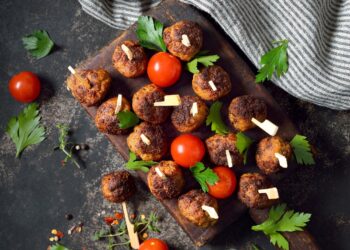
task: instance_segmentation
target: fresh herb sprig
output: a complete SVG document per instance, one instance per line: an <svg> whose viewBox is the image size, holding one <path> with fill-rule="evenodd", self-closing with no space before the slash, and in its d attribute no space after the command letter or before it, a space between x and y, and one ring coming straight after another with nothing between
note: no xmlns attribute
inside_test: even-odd
<svg viewBox="0 0 350 250"><path fill-rule="evenodd" d="M208 127L211 123L211 130L216 133L219 134L228 134L229 132L229 130L225 123L223 121L221 117L221 113L220 113L222 106L222 102L218 101L216 101L211 105L209 113L206 120L206 124Z"/></svg>
<svg viewBox="0 0 350 250"><path fill-rule="evenodd" d="M311 149L310 145L306 137L298 134L294 136L295 137L291 140L290 145L292 146L294 154L298 164L311 165L315 164L315 163Z"/></svg>
<svg viewBox="0 0 350 250"><path fill-rule="evenodd" d="M50 250L70 250L68 248L58 243L55 244L50 246Z"/></svg>
<svg viewBox="0 0 350 250"><path fill-rule="evenodd" d="M129 160L125 165L126 168L130 170L138 171L140 170L147 173L149 171L149 167L150 167L159 163L152 161L147 161L139 160L138 162L136 154L132 152L129 152Z"/></svg>
<svg viewBox="0 0 350 250"><path fill-rule="evenodd" d="M25 108L23 110L17 117L12 117L9 121L7 127L6 132L10 137L15 144L16 148L16 157L18 158L24 149L31 145L37 144L41 142L45 139L45 131L44 127L40 123L41 117L39 113L38 104L32 103Z"/></svg>
<svg viewBox="0 0 350 250"><path fill-rule="evenodd" d="M135 113L131 111L121 111L117 113L117 117L119 122L119 126L121 129L125 129L133 127L139 123L139 119Z"/></svg>
<svg viewBox="0 0 350 250"><path fill-rule="evenodd" d="M68 161L72 161L75 166L79 168L80 168L80 166L78 162L74 159L73 152L74 145L68 141L67 136L68 138L69 129L67 125L65 124L59 124L56 126L59 130L59 143L58 147L66 156L64 160L62 161L64 166Z"/></svg>
<svg viewBox="0 0 350 250"><path fill-rule="evenodd" d="M163 39L163 24L149 16L141 16L138 18L136 34L139 41L140 45L146 48L158 51L162 51L164 52L166 51L166 47L165 43Z"/></svg>
<svg viewBox="0 0 350 250"><path fill-rule="evenodd" d="M270 50L265 54L261 57L260 63L262 66L259 70L258 74L256 76L256 82L259 83L263 82L266 80L271 80L273 73L276 71L277 76L279 77L285 74L288 70L288 57L287 52L288 44L288 40L282 40L278 41L273 41L273 44L277 44L278 46Z"/></svg>
<svg viewBox="0 0 350 250"><path fill-rule="evenodd" d="M244 134L245 133L240 132L236 134L236 138L237 138L236 142L236 146L240 154L242 154L244 158L244 163L245 165L247 161L247 157L249 148L253 142L253 140L249 137Z"/></svg>
<svg viewBox="0 0 350 250"><path fill-rule="evenodd" d="M201 51L189 62L186 64L187 66L188 71L194 74L197 73L199 73L198 65L199 63L205 66L206 67L214 65L214 61L215 63L220 57L217 55L216 54L212 55L205 55L209 52L207 51Z"/></svg>
<svg viewBox="0 0 350 250"><path fill-rule="evenodd" d="M200 185L202 190L205 192L208 192L208 184L210 185L214 185L219 179L218 175L210 168L206 168L204 164L201 162L199 162L194 165L196 166L191 167L190 170L191 171L193 176Z"/></svg>
<svg viewBox="0 0 350 250"><path fill-rule="evenodd" d="M295 212L291 210L286 211L286 204L280 204L270 209L268 219L262 223L258 225L252 226L252 230L257 231L262 231L266 235L270 237L270 242L274 245L276 245L281 248L285 250L289 250L289 243L281 233L283 232L287 232L302 231L307 224L310 220L311 214L307 213L303 213Z"/></svg>
<svg viewBox="0 0 350 250"><path fill-rule="evenodd" d="M43 58L44 57L48 55L52 49L54 45L54 43L51 39L46 31L42 30L38 30L33 32L33 33L22 38L22 41L25 48L31 55L37 59Z"/></svg>

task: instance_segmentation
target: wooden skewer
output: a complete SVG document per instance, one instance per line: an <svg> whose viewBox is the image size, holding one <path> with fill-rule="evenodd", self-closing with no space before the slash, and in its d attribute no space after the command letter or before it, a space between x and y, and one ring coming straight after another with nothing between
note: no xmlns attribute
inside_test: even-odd
<svg viewBox="0 0 350 250"><path fill-rule="evenodd" d="M279 163L279 164L282 168L286 168L288 167L288 163L286 157L283 155L279 153L275 153L275 157L278 159Z"/></svg>
<svg viewBox="0 0 350 250"><path fill-rule="evenodd" d="M167 178L163 172L158 168L160 167L156 167L155 170L156 172L161 178L166 179L167 179Z"/></svg>
<svg viewBox="0 0 350 250"><path fill-rule="evenodd" d="M267 133L272 136L276 135L278 130L278 126L275 125L275 124L268 120L267 119L262 122L259 121L253 117L251 120L252 122L263 130Z"/></svg>
<svg viewBox="0 0 350 250"><path fill-rule="evenodd" d="M269 200L276 199L280 198L279 197L278 189L276 187L272 187L272 188L263 189L259 189L258 192L258 193L263 194L264 192L267 196Z"/></svg>
<svg viewBox="0 0 350 250"><path fill-rule="evenodd" d="M68 69L74 76L78 78L82 81L84 81L84 78L83 80L79 74L76 74L76 73L75 69L71 66L69 64ZM87 84L90 86L89 80L88 82L87 80Z"/></svg>
<svg viewBox="0 0 350 250"><path fill-rule="evenodd" d="M232 158L230 153L229 150L225 150L227 160L228 166L228 167L232 168L233 166Z"/></svg>
<svg viewBox="0 0 350 250"><path fill-rule="evenodd" d="M128 212L127 210L126 201L122 202L122 206L124 214L124 216L127 228L128 233L130 240L130 244L132 249L139 249L140 244L139 243L139 239L137 234L135 231L134 226L131 222L129 218Z"/></svg>

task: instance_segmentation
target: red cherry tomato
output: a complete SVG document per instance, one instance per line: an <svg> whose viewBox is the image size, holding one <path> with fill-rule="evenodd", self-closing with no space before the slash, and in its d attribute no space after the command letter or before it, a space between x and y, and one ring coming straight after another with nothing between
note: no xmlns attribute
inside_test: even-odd
<svg viewBox="0 0 350 250"><path fill-rule="evenodd" d="M163 241L159 239L155 238L151 238L145 241L140 245L139 250L169 250L169 249L166 243Z"/></svg>
<svg viewBox="0 0 350 250"><path fill-rule="evenodd" d="M209 190L209 194L216 198L220 199L224 199L227 198L233 194L236 188L236 184L237 182L235 174L232 170L227 167L223 166L218 166L212 169L218 175L219 179L220 180L213 185L208 185Z"/></svg>
<svg viewBox="0 0 350 250"><path fill-rule="evenodd" d="M21 72L18 74L13 76L10 80L9 85L9 89L10 93L13 97L15 99L20 102L24 103L28 103L33 101L39 96L40 92L40 88L41 86L40 81L36 75L31 72L23 71L25 72Z"/></svg>
<svg viewBox="0 0 350 250"><path fill-rule="evenodd" d="M168 87L174 84L180 78L181 72L181 62L176 57L165 52L158 52L150 58L147 69L148 76L151 82L155 84L160 87Z"/></svg>
<svg viewBox="0 0 350 250"><path fill-rule="evenodd" d="M205 154L205 148L204 144L201 139L196 136L189 134L182 134L174 139L171 145L171 154L174 161L181 166L188 168L194 166L196 163L201 161Z"/></svg>

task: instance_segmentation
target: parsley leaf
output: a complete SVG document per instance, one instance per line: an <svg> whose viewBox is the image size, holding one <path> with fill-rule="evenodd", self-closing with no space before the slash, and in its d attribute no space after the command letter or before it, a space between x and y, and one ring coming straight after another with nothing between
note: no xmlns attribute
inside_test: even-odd
<svg viewBox="0 0 350 250"><path fill-rule="evenodd" d="M222 102L218 101L217 101L213 103L210 108L209 114L206 120L206 124L208 127L211 123L211 130L216 133L221 134L227 134L229 133L229 129L228 128L223 121L221 117L220 111L222 106Z"/></svg>
<svg viewBox="0 0 350 250"><path fill-rule="evenodd" d="M258 74L256 76L256 82L259 83L265 81L266 79L269 80L271 79L274 72L276 71L278 77L279 77L286 73L288 69L288 59L287 52L288 44L288 40L282 40L278 41L274 41L273 44L278 44L280 45L270 50L265 54L261 57L260 64L263 66L259 70Z"/></svg>
<svg viewBox="0 0 350 250"><path fill-rule="evenodd" d="M53 41L50 38L47 32L43 30L39 30L35 31L31 34L24 37L22 39L23 44L26 50L28 50L31 55L38 59L42 58L48 55L52 49L54 45Z"/></svg>
<svg viewBox="0 0 350 250"><path fill-rule="evenodd" d="M132 127L139 123L139 119L135 113L131 111L121 111L117 113L117 117L119 121L119 127L122 129L126 129Z"/></svg>
<svg viewBox="0 0 350 250"><path fill-rule="evenodd" d="M50 250L70 250L64 246L57 243L55 245L51 245L50 248Z"/></svg>
<svg viewBox="0 0 350 250"><path fill-rule="evenodd" d="M162 36L163 32L163 24L149 16L141 16L138 18L136 34L141 46L142 46L146 48L158 51L166 51L166 46L165 44Z"/></svg>
<svg viewBox="0 0 350 250"><path fill-rule="evenodd" d="M149 167L150 167L157 164L157 162L151 161L142 161L144 160L137 161L136 158L137 158L135 153L131 152L129 154L129 160L125 165L125 166L127 169L136 171L140 170L147 173L149 171Z"/></svg>
<svg viewBox="0 0 350 250"><path fill-rule="evenodd" d="M289 250L289 243L280 232L287 232L302 231L307 224L310 220L311 214L307 213L303 213L295 212L291 210L286 211L286 204L281 204L271 208L269 212L269 218L262 223L258 225L252 226L252 230L257 231L263 231L264 235L270 236L270 242L274 245L276 245L285 250Z"/></svg>
<svg viewBox="0 0 350 250"><path fill-rule="evenodd" d="M296 158L298 164L310 165L315 164L315 162L313 158L313 155L311 151L310 145L306 137L298 134L294 136L290 143L293 149L294 154Z"/></svg>
<svg viewBox="0 0 350 250"><path fill-rule="evenodd" d="M204 65L205 67L212 66L214 62L216 62L220 57L217 55L204 55L207 54L207 51L201 51L195 56L196 57L186 64L187 66L188 71L194 74L197 73L199 73L198 67L198 63L200 63Z"/></svg>
<svg viewBox="0 0 350 250"><path fill-rule="evenodd" d="M44 127L40 125L41 116L39 115L38 104L32 103L27 106L17 117L12 117L8 123L7 127L6 132L9 135L16 146L16 157L18 158L23 150L27 147L31 145L37 144L45 139L45 131Z"/></svg>
<svg viewBox="0 0 350 250"><path fill-rule="evenodd" d="M236 134L236 138L237 138L236 142L236 146L240 154L242 154L244 157L244 164L246 164L247 160L247 156L249 148L253 142L253 140L244 134L245 133L240 132Z"/></svg>
<svg viewBox="0 0 350 250"><path fill-rule="evenodd" d="M208 192L208 184L210 185L214 185L219 179L219 178L215 172L211 169L210 168L206 168L203 163L199 162L194 165L196 166L191 167L190 170L191 171L193 176L200 185L202 189L204 192Z"/></svg>

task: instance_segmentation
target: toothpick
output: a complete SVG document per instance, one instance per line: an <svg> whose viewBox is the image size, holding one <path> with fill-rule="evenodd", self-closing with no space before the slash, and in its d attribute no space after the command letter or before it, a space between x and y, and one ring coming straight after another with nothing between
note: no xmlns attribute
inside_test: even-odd
<svg viewBox="0 0 350 250"><path fill-rule="evenodd" d="M115 110L115 114L118 114L120 111L122 107L122 94L118 94L116 107Z"/></svg>
<svg viewBox="0 0 350 250"><path fill-rule="evenodd" d="M162 178L166 179L166 177L162 171L161 173L161 169L160 171L159 167L155 167L155 170L158 175Z"/></svg>
<svg viewBox="0 0 350 250"><path fill-rule="evenodd" d="M131 222L129 218L128 211L127 212L126 202L122 202L122 206L124 214L124 216L126 224L129 237L130 241L131 248L135 249L139 249L140 246L138 236L134 229L134 225Z"/></svg>
<svg viewBox="0 0 350 250"><path fill-rule="evenodd" d="M232 168L230 167L233 167L232 158L230 153L229 150L225 150L227 160L228 166L228 167Z"/></svg>
<svg viewBox="0 0 350 250"><path fill-rule="evenodd" d="M201 205L203 206L201 208L208 213L210 217L214 219L218 219L219 217L216 210L213 207L205 205Z"/></svg>
<svg viewBox="0 0 350 250"><path fill-rule="evenodd" d="M279 197L278 189L275 187L271 188L263 189L259 189L258 192L261 194L265 193L267 195L268 199L272 200L273 199L278 199Z"/></svg>
<svg viewBox="0 0 350 250"><path fill-rule="evenodd" d="M208 83L211 88L213 91L217 91L217 88L212 80L211 79Z"/></svg>
<svg viewBox="0 0 350 250"><path fill-rule="evenodd" d="M190 112L191 115L192 113L193 118L198 112L198 106L197 102L194 102L192 105Z"/></svg>
<svg viewBox="0 0 350 250"><path fill-rule="evenodd" d="M147 137L142 133L140 136L140 137L144 144L145 143L146 145L150 145L151 143L151 142L148 137Z"/></svg>
<svg viewBox="0 0 350 250"><path fill-rule="evenodd" d="M76 72L73 67L69 65L68 68L68 69L74 76L76 73Z"/></svg>
<svg viewBox="0 0 350 250"><path fill-rule="evenodd" d="M181 43L187 47L190 47L191 45L189 38L186 34L184 34L182 35L182 39Z"/></svg>
<svg viewBox="0 0 350 250"><path fill-rule="evenodd" d="M164 97L164 101L156 102L154 102L154 106L179 106L181 103L181 99L179 95L165 95Z"/></svg>
<svg viewBox="0 0 350 250"><path fill-rule="evenodd" d="M275 153L275 157L278 159L279 163L279 165L283 168L287 168L288 166L287 158L283 155L279 153Z"/></svg>
<svg viewBox="0 0 350 250"><path fill-rule="evenodd" d="M278 130L278 126L277 126L270 121L266 119L267 120L263 120L265 121L261 123L261 122L254 118L252 118L251 121L256 125L266 132L267 133L272 136L276 135Z"/></svg>
<svg viewBox="0 0 350 250"><path fill-rule="evenodd" d="M121 48L123 51L127 56L129 60L132 60L133 59L133 55L131 51L126 45L122 44L121 47Z"/></svg>

